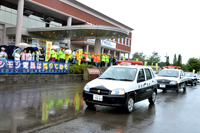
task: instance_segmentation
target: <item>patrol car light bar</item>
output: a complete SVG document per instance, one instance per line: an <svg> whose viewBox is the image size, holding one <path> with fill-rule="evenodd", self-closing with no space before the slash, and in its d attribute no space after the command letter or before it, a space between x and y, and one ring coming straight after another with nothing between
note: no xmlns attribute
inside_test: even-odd
<svg viewBox="0 0 200 133"><path fill-rule="evenodd" d="M181 67L179 66L165 66L165 68L172 69L181 69Z"/></svg>
<svg viewBox="0 0 200 133"><path fill-rule="evenodd" d="M131 63L133 65L143 65L143 62L139 61L134 61L124 60L120 60L116 62L118 63L116 64L127 63Z"/></svg>

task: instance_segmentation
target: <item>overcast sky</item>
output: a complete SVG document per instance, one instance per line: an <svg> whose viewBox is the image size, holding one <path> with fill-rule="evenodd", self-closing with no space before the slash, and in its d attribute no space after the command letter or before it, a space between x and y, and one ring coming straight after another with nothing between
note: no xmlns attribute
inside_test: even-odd
<svg viewBox="0 0 200 133"><path fill-rule="evenodd" d="M134 29L132 32L132 53L139 52L143 52L144 54L149 56L154 51L158 52L161 57L162 62L166 60L164 56L168 54L171 64L173 60L174 54L181 54L182 56L183 63L187 62L189 58L193 57L198 58L200 57L200 9L200 0L99 0L94 2L94 0L77 0L80 2L108 16Z"/></svg>

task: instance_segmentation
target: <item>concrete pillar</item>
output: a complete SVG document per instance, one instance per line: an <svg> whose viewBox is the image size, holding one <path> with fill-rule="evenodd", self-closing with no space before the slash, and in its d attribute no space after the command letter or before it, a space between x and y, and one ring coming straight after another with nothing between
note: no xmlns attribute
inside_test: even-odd
<svg viewBox="0 0 200 133"><path fill-rule="evenodd" d="M114 56L116 56L116 51L114 51Z"/></svg>
<svg viewBox="0 0 200 133"><path fill-rule="evenodd" d="M119 58L117 59L121 60L121 52L119 52L119 57L118 55Z"/></svg>
<svg viewBox="0 0 200 133"><path fill-rule="evenodd" d="M67 26L71 26L72 24L72 17L68 17L67 22Z"/></svg>
<svg viewBox="0 0 200 133"><path fill-rule="evenodd" d="M130 60L130 53L128 53L128 60Z"/></svg>
<svg viewBox="0 0 200 133"><path fill-rule="evenodd" d="M95 42L94 51L97 55L99 53L100 55L101 51L101 40L99 39L95 39Z"/></svg>
<svg viewBox="0 0 200 133"><path fill-rule="evenodd" d="M67 38L68 42L67 41L67 46L70 48L71 43L71 39L69 38Z"/></svg>
<svg viewBox="0 0 200 133"><path fill-rule="evenodd" d="M22 35L22 31L23 17L24 4L24 0L18 0L18 4L17 19L16 32L15 43L17 44L21 42Z"/></svg>
<svg viewBox="0 0 200 133"><path fill-rule="evenodd" d="M67 22L67 26L71 26L72 22L72 17L68 17ZM68 40L67 46L70 48L71 42L71 38L67 38Z"/></svg>
<svg viewBox="0 0 200 133"><path fill-rule="evenodd" d="M110 54L110 48L108 51L108 54Z"/></svg>
<svg viewBox="0 0 200 133"><path fill-rule="evenodd" d="M103 54L104 53L104 49L103 47L101 53Z"/></svg>
<svg viewBox="0 0 200 133"><path fill-rule="evenodd" d="M87 43L85 52L89 52L89 45Z"/></svg>

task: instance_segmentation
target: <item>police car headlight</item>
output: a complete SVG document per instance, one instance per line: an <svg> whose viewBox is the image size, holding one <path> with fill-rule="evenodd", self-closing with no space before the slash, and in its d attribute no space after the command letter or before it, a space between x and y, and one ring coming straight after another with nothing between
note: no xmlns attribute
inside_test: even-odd
<svg viewBox="0 0 200 133"><path fill-rule="evenodd" d="M85 85L84 90L88 92L90 91L90 87L87 85Z"/></svg>
<svg viewBox="0 0 200 133"><path fill-rule="evenodd" d="M178 83L175 81L171 81L173 82L168 83L174 85Z"/></svg>
<svg viewBox="0 0 200 133"><path fill-rule="evenodd" d="M125 94L125 90L123 89L116 89L112 91L111 94L112 95L124 95Z"/></svg>

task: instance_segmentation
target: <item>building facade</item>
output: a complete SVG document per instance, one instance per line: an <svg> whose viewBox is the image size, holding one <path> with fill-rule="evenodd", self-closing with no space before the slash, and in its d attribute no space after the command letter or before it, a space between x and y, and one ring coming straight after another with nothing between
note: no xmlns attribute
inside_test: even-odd
<svg viewBox="0 0 200 133"><path fill-rule="evenodd" d="M45 44L45 41L52 41L56 45L66 45L73 50L82 49L86 52L93 52L96 48L97 53L109 53L116 56L120 59L122 54L126 54L130 55L131 51L131 40L132 34L131 32L133 29L103 14L77 1L73 0L0 0L0 45L14 45L23 42L36 46ZM99 45L96 45L98 41Z"/></svg>

